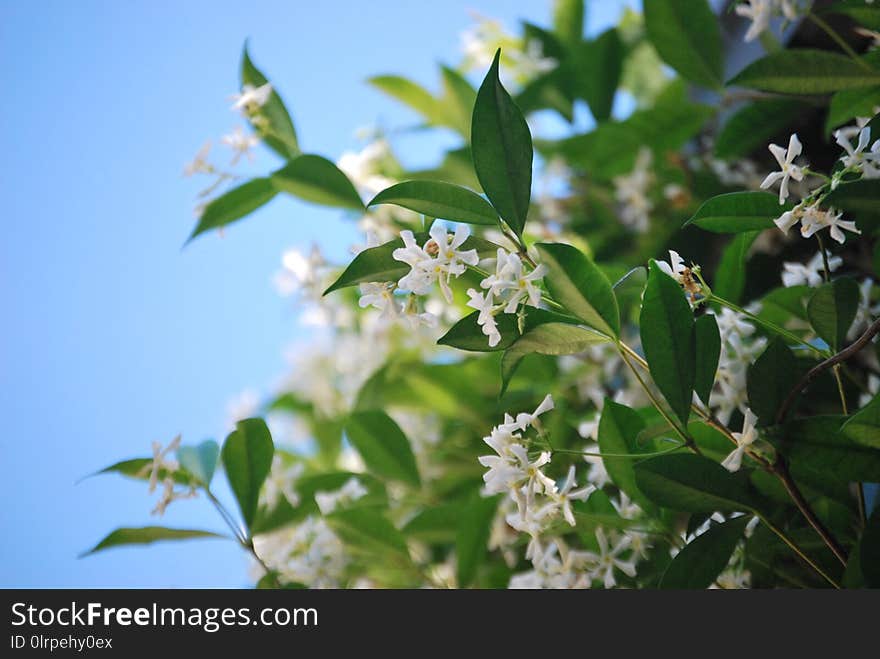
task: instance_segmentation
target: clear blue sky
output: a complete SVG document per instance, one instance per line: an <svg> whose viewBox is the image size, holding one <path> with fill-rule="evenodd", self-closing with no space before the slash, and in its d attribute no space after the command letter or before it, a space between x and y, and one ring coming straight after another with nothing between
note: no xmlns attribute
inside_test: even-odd
<svg viewBox="0 0 880 659"><path fill-rule="evenodd" d="M235 91L242 41L250 37L252 55L281 91L293 115L303 148L333 158L355 146L354 129L377 120L388 127L412 124L415 117L363 84L369 74L400 73L434 86L437 63L458 60L459 32L470 24L469 8L513 25L519 17L546 25L551 3L503 0L288 2L54 1L0 2L0 68L6 100L0 110L2 225L0 272L4 321L0 326L0 410L4 423L2 442L0 586L246 586L246 560L232 543L206 541L114 550L79 561L76 556L116 526L159 524L223 529L205 501L174 505L161 521L148 515L152 504L143 485L108 475L75 484L79 478L118 459L148 454L151 440L167 441L180 432L189 443L221 435L228 398L248 387L262 392L283 370L282 348L301 333L289 303L277 296L270 282L284 248L319 242L331 256L342 259L354 233L338 214L280 198L221 238L211 234L180 250L193 225L192 206L198 183L181 178L182 168L206 138L217 138L236 124L226 97ZM594 2L590 31L616 21L619 2ZM413 136L397 143L407 158L429 159ZM276 162L265 152L253 167L267 172Z"/></svg>

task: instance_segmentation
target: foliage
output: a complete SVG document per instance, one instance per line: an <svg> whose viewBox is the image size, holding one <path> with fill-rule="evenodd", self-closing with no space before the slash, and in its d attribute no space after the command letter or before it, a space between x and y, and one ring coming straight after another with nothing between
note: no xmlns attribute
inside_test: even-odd
<svg viewBox="0 0 880 659"><path fill-rule="evenodd" d="M723 22L705 1L644 0L644 16L627 11L619 26L591 38L583 35L583 2L559 0L551 27L524 24L521 38L484 19L465 37L465 57L458 67L441 66L439 94L399 75L376 75L369 84L413 110L425 130L453 130L461 140L429 170L410 171L398 160L384 135L336 160L302 152L287 107L245 49L236 106L254 132L228 138L238 160L260 141L282 162L265 174L244 181L208 162L206 149L187 170L213 178L193 238L240 220L286 194L347 213L368 238L350 262L331 266L318 253L287 252L281 282L323 326L326 346L302 355L282 392L239 422L222 444L154 446L153 455L105 468L162 488L157 513L177 498L206 497L258 565L260 587L300 586L441 587L857 587L878 585L878 514L866 505L865 484L880 480L880 367L876 358L880 308L873 282L880 257L880 135L876 135L880 61L855 30L880 26L880 8L840 2L817 15L806 2L740 2ZM114 531L92 551L118 545L207 536L210 532L149 527ZM240 522L210 490L219 460L237 502ZM739 39L762 41L767 53L731 72ZM533 133L536 117L553 116L568 132L555 140ZM791 26L797 48L782 46L770 28L774 16ZM294 418L307 432L291 445L276 422ZM588 131L579 128L586 107L594 119Z"/></svg>

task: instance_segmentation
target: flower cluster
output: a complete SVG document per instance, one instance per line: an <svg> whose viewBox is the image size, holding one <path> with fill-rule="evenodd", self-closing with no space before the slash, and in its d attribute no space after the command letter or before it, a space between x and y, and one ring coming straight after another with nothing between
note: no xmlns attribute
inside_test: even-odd
<svg viewBox="0 0 880 659"><path fill-rule="evenodd" d="M701 300L703 293L699 279L696 275L700 270L699 266L692 265L692 267L686 266L683 258L675 250L669 250L669 263L662 261L657 261L657 265L663 272L677 281L686 294L688 300L693 308Z"/></svg>
<svg viewBox="0 0 880 659"><path fill-rule="evenodd" d="M845 241L844 231L860 234L855 222L842 219L843 215L832 208L823 208L822 204L825 196L836 188L845 175L858 174L865 178L872 178L880 175L875 161L880 155L880 141L875 141L869 152L864 152L870 140L870 128L865 127L858 130L858 143L854 148L849 140L852 134L848 128L836 132L837 143L845 149L845 155L840 158L843 167L837 170L830 179L808 195L792 209L785 212L775 220L776 226L785 234L799 222L801 235L806 238L811 237L824 229L828 229L830 237L842 245ZM760 186L767 189L779 182L779 201L782 205L790 194L789 181L802 182L809 173L809 169L794 162L802 152L802 145L796 134L792 134L787 149L773 143L768 147L779 165L780 171L770 172Z"/></svg>
<svg viewBox="0 0 880 659"><path fill-rule="evenodd" d="M151 461L145 465L138 474L138 477L147 478L149 484L148 488L149 494L155 492L160 482L163 488L160 498L152 512L152 514L161 516L172 502L177 500L191 498L196 496L196 488L191 486L184 489L178 488L175 474L180 468L178 461L168 456L180 448L181 436L177 435L164 449L160 442L154 441L152 445L153 457Z"/></svg>
<svg viewBox="0 0 880 659"><path fill-rule="evenodd" d="M747 395L746 380L748 367L763 351L766 346L766 338L753 336L755 328L743 315L725 308L715 313L721 339L721 348L714 386L710 393L709 405L721 423L728 423L734 411L738 410L744 414L747 412Z"/></svg>
<svg viewBox="0 0 880 659"><path fill-rule="evenodd" d="M538 308L541 302L541 289L537 286L546 271L545 266L539 264L530 271L526 270L519 255L498 248L495 263L495 272L482 280L480 284L483 291L468 289L467 293L470 299L467 305L479 312L477 321L483 332L489 339L489 346L494 347L500 342L501 336L495 317L498 313L517 314L522 304Z"/></svg>
<svg viewBox="0 0 880 659"><path fill-rule="evenodd" d="M620 206L619 217L624 226L638 233L645 233L649 227L649 215L653 208L653 204L647 193L654 181L654 176L651 168L653 157L651 150L645 146L639 150L633 170L628 174L616 177L612 180L615 190L615 197Z"/></svg>
<svg viewBox="0 0 880 659"><path fill-rule="evenodd" d="M795 21L803 12L802 3L795 0L745 0L736 5L735 10L736 14L749 19L751 23L744 37L745 42L750 42L757 38L770 27L771 20L777 17L781 17L788 21Z"/></svg>
<svg viewBox="0 0 880 659"><path fill-rule="evenodd" d="M461 44L464 58L461 67L465 71L476 69L484 70L490 66L497 50L501 48L505 72L515 84L524 84L540 75L556 68L558 64L556 60L545 56L540 42L534 39L521 39L507 33L500 21L479 17L476 24L462 33Z"/></svg>

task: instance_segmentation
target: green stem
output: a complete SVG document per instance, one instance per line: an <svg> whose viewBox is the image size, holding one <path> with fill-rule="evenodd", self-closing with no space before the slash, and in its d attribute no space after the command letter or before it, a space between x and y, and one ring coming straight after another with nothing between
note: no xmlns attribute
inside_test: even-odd
<svg viewBox="0 0 880 659"><path fill-rule="evenodd" d="M767 321L747 311L741 307L731 302L720 297L713 293L708 299L728 308L743 315L754 322L759 324L765 328L788 339L794 343L804 346L819 356L826 357L825 352L807 342L793 333L769 321Z"/></svg>
<svg viewBox="0 0 880 659"><path fill-rule="evenodd" d="M806 16L811 21L828 35L847 55L861 67L869 71L874 71L852 48L825 20L810 11Z"/></svg>
<svg viewBox="0 0 880 659"><path fill-rule="evenodd" d="M770 522L767 518L762 515L758 515L762 522L785 543L785 544L817 573L836 589L841 589L841 585L821 569L822 568L806 555L800 547L780 529Z"/></svg>

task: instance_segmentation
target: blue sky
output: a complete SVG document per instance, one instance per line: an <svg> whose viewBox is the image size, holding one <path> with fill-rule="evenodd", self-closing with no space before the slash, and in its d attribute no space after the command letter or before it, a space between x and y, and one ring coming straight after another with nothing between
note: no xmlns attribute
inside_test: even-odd
<svg viewBox="0 0 880 659"><path fill-rule="evenodd" d="M0 284L6 319L0 326L0 410L3 420L1 586L246 586L246 559L232 542L204 541L114 550L81 560L75 557L117 526L165 525L223 529L205 501L175 504L161 521L149 515L152 504L143 485L112 476L76 481L115 460L148 454L151 440L168 441L180 432L188 443L222 436L227 400L244 389L263 391L283 372L283 348L302 333L290 303L278 297L270 282L285 247L320 243L331 257L341 260L354 237L353 228L337 213L282 198L219 237L210 234L181 249L194 223L192 210L199 183L181 177L182 168L206 139L224 135L237 122L226 97L235 91L241 45L249 37L254 59L282 93L293 116L304 149L334 158L357 145L353 132L362 125L410 126L416 118L366 85L364 79L377 73L401 73L431 86L436 83L436 63L458 61L459 33L471 23L469 9L501 19L512 28L520 17L546 25L551 3L492 0L334 2L58 2L0 2L0 68L7 99L0 111L0 143L4 155L0 188L3 200ZM430 162L439 141L403 135L394 144L410 162ZM594 3L589 25L592 32L617 20L619 2ZM262 173L277 163L265 152L252 167Z"/></svg>

